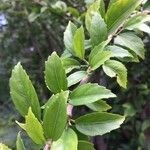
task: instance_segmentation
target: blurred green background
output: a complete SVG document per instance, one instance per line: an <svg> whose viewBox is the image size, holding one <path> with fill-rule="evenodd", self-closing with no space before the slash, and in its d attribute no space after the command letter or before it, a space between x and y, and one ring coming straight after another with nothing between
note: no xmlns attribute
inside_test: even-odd
<svg viewBox="0 0 150 150"><path fill-rule="evenodd" d="M86 9L86 5L90 4L93 0L66 0L62 1L52 0L0 0L0 141L12 147L15 147L15 143L17 132L21 129L16 125L15 120L21 121L22 119L15 109L10 98L9 89L9 79L11 75L11 71L16 63L20 61L28 73L34 85L42 104L47 100L50 94L45 85L43 77L44 63L48 56L54 51L56 51L60 54L64 51L63 38L63 33L68 22L70 20L78 24L82 24L84 20L84 13ZM120 114L124 114L128 117L125 122L121 127L121 128L103 136L104 137L98 136L93 139L95 146L97 150L150 150L150 37L147 33L142 35L146 51L146 56L145 60L139 63L131 63L126 65L128 69L128 89L124 90L118 87L115 81L104 76L100 81L98 80L99 83L105 84L108 88L113 89L118 96L117 99L109 102L112 107L112 112L116 112ZM26 146L31 150L36 150L36 148L32 141L26 140L26 136L23 132L23 136L26 142ZM144 7L148 10L150 10L150 1L148 1ZM98 73L95 78L99 79L102 73ZM105 0L106 6L110 0Z"/></svg>

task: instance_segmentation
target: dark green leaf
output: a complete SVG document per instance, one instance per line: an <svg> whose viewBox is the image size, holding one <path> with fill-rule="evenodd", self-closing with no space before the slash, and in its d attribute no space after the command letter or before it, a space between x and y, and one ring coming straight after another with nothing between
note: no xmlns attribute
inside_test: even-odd
<svg viewBox="0 0 150 150"><path fill-rule="evenodd" d="M81 139L78 143L78 150L84 150L86 146L86 150L95 150L93 143L92 143L85 141L81 141Z"/></svg>
<svg viewBox="0 0 150 150"><path fill-rule="evenodd" d="M61 60L56 53L57 52L53 52L48 58L48 59L45 63L45 79L47 86L53 93L58 93L62 91L60 90L67 90L67 78L65 73L65 69L63 67Z"/></svg>

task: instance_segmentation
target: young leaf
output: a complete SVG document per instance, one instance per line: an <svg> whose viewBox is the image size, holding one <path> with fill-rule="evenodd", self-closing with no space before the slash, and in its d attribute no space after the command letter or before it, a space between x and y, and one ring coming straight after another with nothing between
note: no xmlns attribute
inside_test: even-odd
<svg viewBox="0 0 150 150"><path fill-rule="evenodd" d="M68 87L69 87L79 82L84 78L87 76L87 72L85 71L78 71L72 74L67 78L68 82Z"/></svg>
<svg viewBox="0 0 150 150"><path fill-rule="evenodd" d="M20 123L16 121L17 124L26 131L30 138L37 144L44 144L45 142L44 134L43 129L41 124L38 120L33 113L31 109L31 108L30 106L28 113L25 117L25 124Z"/></svg>
<svg viewBox="0 0 150 150"><path fill-rule="evenodd" d="M84 45L85 36L84 35L84 29L82 25L80 28L76 30L74 36L73 40L74 52L75 56L79 57L80 59L84 59L85 50Z"/></svg>
<svg viewBox="0 0 150 150"><path fill-rule="evenodd" d="M95 150L93 143L87 142L89 141L84 141L80 140L78 143L78 150L84 150L86 146L86 150Z"/></svg>
<svg viewBox="0 0 150 150"><path fill-rule="evenodd" d="M144 59L144 55L145 51L144 49L144 45L142 41L139 37L134 34L130 32L126 32L126 33L119 34L115 39L115 44L116 44L127 47L130 49L143 59Z"/></svg>
<svg viewBox="0 0 150 150"><path fill-rule="evenodd" d="M113 34L118 28L119 26L123 24L126 19L127 18L128 18L131 13L138 7L136 6L139 6L143 0L116 0L114 1L113 1L108 9L106 14L105 16L106 24L107 22L108 32L109 34Z"/></svg>
<svg viewBox="0 0 150 150"><path fill-rule="evenodd" d="M62 58L62 63L64 68L66 72L67 73L68 73L74 69L79 69L80 67L80 63L76 60L72 58L71 58L67 57L69 58Z"/></svg>
<svg viewBox="0 0 150 150"><path fill-rule="evenodd" d="M92 45L95 46L99 44L107 39L107 27L103 19L99 13L95 12L96 13L93 13L92 19L91 21L90 34Z"/></svg>
<svg viewBox="0 0 150 150"><path fill-rule="evenodd" d="M119 85L125 88L126 88L127 84L127 70L123 64L122 63L115 60L108 60L108 62L107 60L103 66L103 69L106 74L112 78L113 77L117 77L117 81Z"/></svg>
<svg viewBox="0 0 150 150"><path fill-rule="evenodd" d="M87 108L88 107L94 111L100 111L98 112L106 111L112 108L111 107L111 106L106 103L106 102L102 100L98 100L100 101L97 101L93 103L86 104Z"/></svg>
<svg viewBox="0 0 150 150"><path fill-rule="evenodd" d="M120 127L120 126L123 122L126 119L124 118L126 117L115 114L103 112L104 113L100 112L95 112L97 113L93 113L82 116L76 119L75 122L77 130L78 130L82 133L86 135L92 136L101 135L102 135L111 131Z"/></svg>
<svg viewBox="0 0 150 150"><path fill-rule="evenodd" d="M44 118L43 119L43 123L44 133L47 138L48 139L52 139L54 141L58 140L62 134L65 128L67 121L67 100L66 93L62 91L62 92L55 95L51 97L45 108Z"/></svg>
<svg viewBox="0 0 150 150"><path fill-rule="evenodd" d="M58 93L62 91L60 90L67 90L67 78L65 73L65 69L63 67L61 60L57 54L55 53L57 52L53 52L48 58L48 59L45 63L45 79L47 86L53 93Z"/></svg>
<svg viewBox="0 0 150 150"><path fill-rule="evenodd" d="M67 27L64 33L64 42L66 49L72 53L74 53L73 50L74 50L73 45L73 39L75 32L77 29L77 27L71 22L69 22Z"/></svg>
<svg viewBox="0 0 150 150"><path fill-rule="evenodd" d="M26 149L20 135L20 133L18 133L17 138L16 145L16 149L19 150L26 150Z"/></svg>
<svg viewBox="0 0 150 150"><path fill-rule="evenodd" d="M73 150L77 150L78 141L76 133L70 128L69 128L65 130L64 131L60 139L59 139L55 142L53 142L51 149L52 150L71 150L69 149Z"/></svg>
<svg viewBox="0 0 150 150"><path fill-rule="evenodd" d="M5 145L1 143L0 144L0 150L12 150L9 148Z"/></svg>
<svg viewBox="0 0 150 150"><path fill-rule="evenodd" d="M39 101L37 95L33 86L27 74L23 68L22 67L20 63L18 63L14 68L12 72L12 75L10 79L10 91L11 97L14 103L16 108L22 116L25 116L28 112L29 107L31 107L35 116L40 120L41 115L41 111Z"/></svg>
<svg viewBox="0 0 150 150"><path fill-rule="evenodd" d="M117 96L114 94L109 90L102 86L100 86L97 84L87 83L89 84L85 84L78 87L74 90L73 91L70 95L70 100L69 102L73 105L75 106L88 104L99 100L102 99L110 98L115 97Z"/></svg>

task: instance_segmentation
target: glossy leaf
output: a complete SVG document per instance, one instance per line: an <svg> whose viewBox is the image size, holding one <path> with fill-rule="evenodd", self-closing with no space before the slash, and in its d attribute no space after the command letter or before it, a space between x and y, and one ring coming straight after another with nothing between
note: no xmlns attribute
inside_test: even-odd
<svg viewBox="0 0 150 150"><path fill-rule="evenodd" d="M73 105L75 106L88 104L99 100L101 99L108 98L116 97L116 95L114 94L109 90L102 86L100 86L97 84L87 83L89 84L85 84L78 87L74 90L73 91L70 95L70 100L69 102Z"/></svg>
<svg viewBox="0 0 150 150"><path fill-rule="evenodd" d="M79 82L87 76L87 72L85 71L78 71L72 74L67 78L68 82L68 87L69 87L73 85L78 83Z"/></svg>
<svg viewBox="0 0 150 150"><path fill-rule="evenodd" d="M90 34L92 45L95 46L99 44L107 39L107 27L103 19L99 13L96 12L94 13L93 14L91 21Z"/></svg>
<svg viewBox="0 0 150 150"><path fill-rule="evenodd" d="M76 119L75 122L77 130L78 130L82 133L86 135L92 136L101 135L105 134L115 129L119 128L121 124L122 124L125 119L125 118L126 117L122 116L116 114L101 112L95 112L97 113L93 113L82 116Z"/></svg>
<svg viewBox="0 0 150 150"><path fill-rule="evenodd" d="M16 150L26 150L26 149L20 135L20 133L18 133L17 137L16 146Z"/></svg>
<svg viewBox="0 0 150 150"><path fill-rule="evenodd" d="M112 78L113 77L117 77L117 81L119 85L125 88L126 88L127 84L127 70L124 65L120 62L115 60L108 60L108 62L107 60L103 66L103 69L106 74Z"/></svg>
<svg viewBox="0 0 150 150"><path fill-rule="evenodd" d="M11 97L15 105L15 107L22 116L25 116L28 112L29 107L31 107L35 116L40 120L41 115L41 111L39 101L37 95L33 86L27 74L23 68L22 67L20 63L18 63L14 68L12 72L12 75L10 79L10 91Z"/></svg>
<svg viewBox="0 0 150 150"><path fill-rule="evenodd" d="M95 150L93 143L87 142L89 141L84 141L80 140L78 143L78 150L84 150L86 146L86 150Z"/></svg>
<svg viewBox="0 0 150 150"><path fill-rule="evenodd" d="M62 92L52 96L46 105L44 114L43 123L44 133L47 139L52 139L54 141L58 140L61 136L65 128L67 121L67 100L66 93L62 91Z"/></svg>
<svg viewBox="0 0 150 150"><path fill-rule="evenodd" d="M101 111L106 111L112 108L111 106L106 103L106 102L102 100L99 100L93 103L86 104L86 106L90 108L91 110L96 111L103 112Z"/></svg>
<svg viewBox="0 0 150 150"><path fill-rule="evenodd" d="M57 52L53 52L48 58L48 59L45 63L45 79L47 86L53 93L58 93L62 91L60 90L67 90L67 78L65 73L65 69L63 67L61 60L57 54L55 53Z"/></svg>
<svg viewBox="0 0 150 150"><path fill-rule="evenodd" d="M70 21L68 24L68 25L64 33L64 42L66 49L72 53L74 53L73 50L74 49L73 46L73 41L75 32L77 29L77 27Z"/></svg>
<svg viewBox="0 0 150 150"><path fill-rule="evenodd" d="M85 36L84 35L84 29L82 25L80 28L76 30L74 36L73 40L74 52L75 56L79 57L80 59L84 59L85 50L84 45Z"/></svg>
<svg viewBox="0 0 150 150"><path fill-rule="evenodd" d="M44 144L45 142L44 134L42 125L41 124L38 120L33 113L31 109L31 108L30 106L28 113L25 117L25 124L17 122L16 120L16 122L21 128L25 130L30 138L37 144Z"/></svg>
<svg viewBox="0 0 150 150"><path fill-rule="evenodd" d="M131 13L135 10L136 7L140 5L143 0L117 0L113 1L108 9L105 17L108 28L108 33L110 34L114 34L115 32L118 28L119 27L123 24L126 19L127 18L129 17Z"/></svg>
<svg viewBox="0 0 150 150"><path fill-rule="evenodd" d="M70 128L69 128L65 130L64 131L60 139L59 139L55 142L53 142L51 149L52 150L71 150L69 149L73 150L77 150L78 141L76 133Z"/></svg>
<svg viewBox="0 0 150 150"><path fill-rule="evenodd" d="M144 49L144 45L142 41L139 37L134 34L130 32L126 32L126 33L119 34L115 39L115 44L117 44L123 46L124 46L130 49L143 59L144 59L145 55L144 57L145 50Z"/></svg>
<svg viewBox="0 0 150 150"><path fill-rule="evenodd" d="M0 150L10 150L12 149L8 148L9 147L1 143L0 144Z"/></svg>

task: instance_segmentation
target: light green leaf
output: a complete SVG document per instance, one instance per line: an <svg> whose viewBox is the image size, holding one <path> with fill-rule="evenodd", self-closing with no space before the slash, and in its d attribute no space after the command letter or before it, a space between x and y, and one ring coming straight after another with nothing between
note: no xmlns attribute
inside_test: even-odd
<svg viewBox="0 0 150 150"><path fill-rule="evenodd" d="M82 25L80 28L76 30L74 36L73 40L74 52L75 56L79 57L80 59L84 59L85 50L84 45L85 36L84 35L84 29Z"/></svg>
<svg viewBox="0 0 150 150"><path fill-rule="evenodd" d="M127 70L125 66L120 62L115 60L108 60L108 62L107 60L103 66L103 69L106 74L112 78L113 77L117 77L117 81L119 85L125 88L126 88L127 84Z"/></svg>
<svg viewBox="0 0 150 150"><path fill-rule="evenodd" d="M112 107L105 102L106 101L100 100L98 101L97 101L93 103L86 104L86 106L93 110L94 111L100 111L98 112L106 111L112 108Z"/></svg>
<svg viewBox="0 0 150 150"><path fill-rule="evenodd" d="M124 118L126 117L122 116L116 114L101 112L95 112L97 113L93 113L82 116L76 119L75 122L77 130L78 130L82 133L86 135L92 136L101 135L102 135L111 131L120 127L120 126L123 122L126 119Z"/></svg>
<svg viewBox="0 0 150 150"><path fill-rule="evenodd" d="M25 124L20 123L16 121L17 124L26 131L30 138L37 144L44 144L45 142L44 134L43 129L41 124L38 120L33 113L31 109L31 108L30 106L28 113L25 117Z"/></svg>
<svg viewBox="0 0 150 150"><path fill-rule="evenodd" d="M37 95L33 86L27 74L23 68L22 67L20 63L18 63L14 68L12 72L12 76L11 76L9 84L10 84L10 91L11 97L14 103L16 108L21 115L24 116L28 113L29 106L30 107L31 107L35 116L40 120L41 115L41 111L39 101Z"/></svg>
<svg viewBox="0 0 150 150"><path fill-rule="evenodd" d="M126 33L119 34L115 39L114 43L115 41L115 45L116 44L123 46L124 46L130 49L134 52L140 57L141 57L143 60L145 56L144 55L145 51L144 49L144 45L142 41L139 37L134 34L130 32L126 32Z"/></svg>
<svg viewBox="0 0 150 150"><path fill-rule="evenodd" d="M150 119L146 120L142 123L142 130L143 132L150 127Z"/></svg>
<svg viewBox="0 0 150 150"><path fill-rule="evenodd" d="M78 143L78 150L84 150L86 146L86 150L95 150L93 143L87 142L89 141L84 141L80 140Z"/></svg>
<svg viewBox="0 0 150 150"><path fill-rule="evenodd" d="M99 13L95 12L96 13L93 13L92 19L91 21L90 34L92 45L95 46L99 44L107 39L107 27L103 19Z"/></svg>
<svg viewBox="0 0 150 150"><path fill-rule="evenodd" d="M75 32L77 29L77 27L70 21L68 24L68 25L64 33L64 42L66 49L72 53L73 54L74 53L73 42Z"/></svg>
<svg viewBox="0 0 150 150"><path fill-rule="evenodd" d="M12 150L9 148L5 145L1 143L0 144L0 150Z"/></svg>
<svg viewBox="0 0 150 150"><path fill-rule="evenodd" d="M89 84L84 84L78 87L74 90L73 91L70 95L70 100L69 102L73 105L75 106L88 104L99 100L101 99L112 98L117 96L114 94L109 90L102 86L100 86L97 84L87 83Z"/></svg>
<svg viewBox="0 0 150 150"><path fill-rule="evenodd" d="M137 27L137 29L146 33L150 34L150 27L146 24L144 23L140 25Z"/></svg>
<svg viewBox="0 0 150 150"><path fill-rule="evenodd" d="M104 49L111 51L112 53L112 57L116 57L119 58L117 57L122 58L129 57L133 58L133 55L127 50L121 47L114 45L112 46L108 46Z"/></svg>
<svg viewBox="0 0 150 150"><path fill-rule="evenodd" d="M19 150L26 150L26 149L20 135L20 133L18 133L17 138L16 145L16 149Z"/></svg>
<svg viewBox="0 0 150 150"><path fill-rule="evenodd" d="M105 17L108 29L108 33L110 34L114 34L120 25L122 25L124 22L137 7L138 6L140 5L143 0L115 0L116 2L113 1L108 9L106 14Z"/></svg>
<svg viewBox="0 0 150 150"><path fill-rule="evenodd" d="M47 139L52 139L54 141L58 140L62 134L64 130L67 123L67 98L66 93L62 91L62 92L52 96L46 105L44 114L43 123L44 133Z"/></svg>
<svg viewBox="0 0 150 150"><path fill-rule="evenodd" d="M55 53L57 52L53 52L48 58L48 59L45 63L45 79L47 86L53 93L58 93L62 91L60 90L67 90L67 78L65 73L65 69L63 67L61 60L57 54Z"/></svg>
<svg viewBox="0 0 150 150"><path fill-rule="evenodd" d="M66 58L62 58L62 63L64 68L66 72L67 73L71 72L73 69L79 69L80 67L80 63L76 60L72 58L68 58L70 57Z"/></svg>
<svg viewBox="0 0 150 150"><path fill-rule="evenodd" d="M77 150L78 141L76 133L70 128L69 128L65 130L64 131L60 139L59 139L55 142L53 142L51 149L52 150L71 150L69 149L73 150Z"/></svg>
<svg viewBox="0 0 150 150"><path fill-rule="evenodd" d="M68 87L69 87L73 85L78 83L79 82L87 76L87 72L85 71L78 71L72 74L67 78L68 82Z"/></svg>
<svg viewBox="0 0 150 150"><path fill-rule="evenodd" d="M136 110L132 104L130 103L124 103L123 105L124 111L124 115L128 117L132 117L136 114Z"/></svg>

